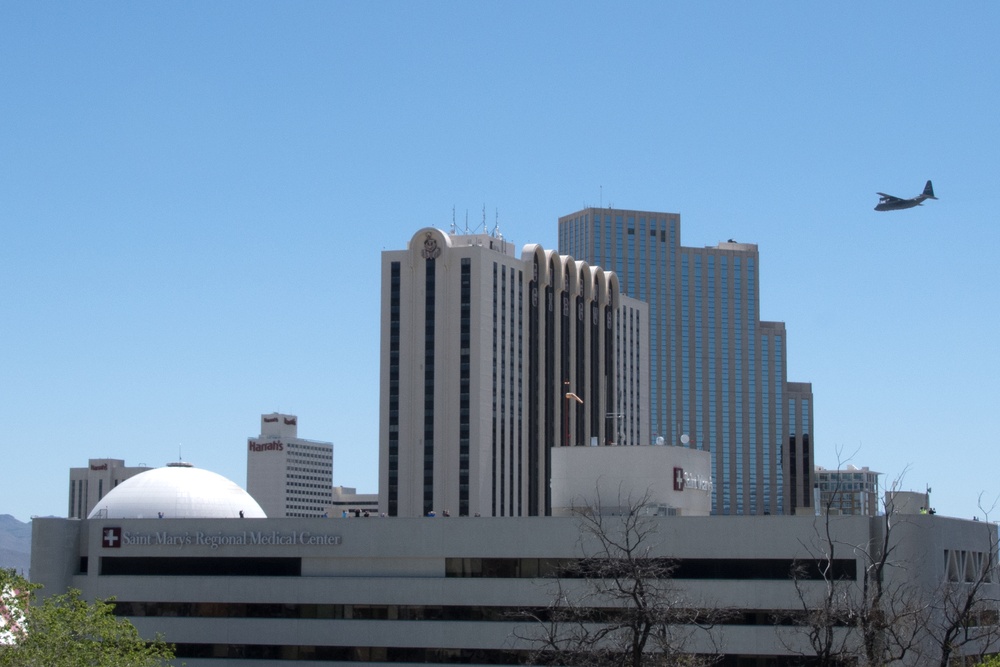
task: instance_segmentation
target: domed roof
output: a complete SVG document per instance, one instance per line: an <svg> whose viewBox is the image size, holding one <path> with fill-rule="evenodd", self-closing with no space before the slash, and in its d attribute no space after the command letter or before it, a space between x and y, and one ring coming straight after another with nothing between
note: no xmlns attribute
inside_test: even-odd
<svg viewBox="0 0 1000 667"><path fill-rule="evenodd" d="M88 518L157 518L162 513L163 518L239 518L241 510L245 518L267 518L257 502L241 487L221 475L185 464L172 464L166 467L145 471L122 482L108 493L89 514Z"/></svg>

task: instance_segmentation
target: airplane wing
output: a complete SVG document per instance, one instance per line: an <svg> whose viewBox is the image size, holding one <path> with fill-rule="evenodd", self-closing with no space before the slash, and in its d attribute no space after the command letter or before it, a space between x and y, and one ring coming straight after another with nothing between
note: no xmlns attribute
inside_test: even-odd
<svg viewBox="0 0 1000 667"><path fill-rule="evenodd" d="M903 199L898 197L879 192L875 193L880 196L884 202L888 202L903 201Z"/></svg>

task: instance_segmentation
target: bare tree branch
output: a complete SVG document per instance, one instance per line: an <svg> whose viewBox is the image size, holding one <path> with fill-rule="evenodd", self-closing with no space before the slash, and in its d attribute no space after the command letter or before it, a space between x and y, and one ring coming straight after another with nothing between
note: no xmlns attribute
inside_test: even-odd
<svg viewBox="0 0 1000 667"><path fill-rule="evenodd" d="M562 570L554 584L552 603L543 613L526 612L523 616L533 621L534 634L521 638L531 641L536 646L531 659L534 664L555 664L585 667L697 667L714 663L717 655L694 655L691 649L692 637L711 628L717 616L716 611L689 605L671 581L677 561L656 555L658 521L648 514L650 498L648 493L637 499L620 497L611 516L603 512L599 495L595 506L579 511L581 558L571 562Z"/></svg>
<svg viewBox="0 0 1000 667"><path fill-rule="evenodd" d="M985 519L982 523L982 550L949 554L954 562L946 564L945 576L935 596L933 620L928 630L933 642L940 652L938 663L941 667L948 667L954 654L963 647L970 647L981 657L987 653L996 652L1000 639L998 585L998 534L996 525L988 520L998 501L985 510L980 493L978 506Z"/></svg>
<svg viewBox="0 0 1000 667"><path fill-rule="evenodd" d="M902 660L919 645L926 633L928 609L919 587L903 574L908 564L897 557L898 541L896 526L902 519L892 502L902 477L891 485L883 505L883 513L872 519L867 538L861 543L844 542L834 531L834 518L830 513L838 488L828 497L824 516L818 519L816 543L804 546L820 563L820 592L816 592L817 585L808 578L801 562L791 572L800 608L794 620L806 637L817 665L857 664L879 666ZM853 578L841 576L836 564L842 552L858 563L858 571ZM783 640L788 649L792 641Z"/></svg>

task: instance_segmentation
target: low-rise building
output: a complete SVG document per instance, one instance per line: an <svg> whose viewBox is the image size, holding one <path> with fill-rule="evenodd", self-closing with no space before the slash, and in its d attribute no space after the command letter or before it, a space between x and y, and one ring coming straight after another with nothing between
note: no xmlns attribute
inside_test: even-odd
<svg viewBox="0 0 1000 667"><path fill-rule="evenodd" d="M231 518L234 507L250 501L220 481L217 489L235 497L223 507L208 501L175 507L170 518L128 518L128 503L116 504L116 515L86 520L43 518L34 521L31 578L52 595L76 587L87 600L115 596L117 613L128 617L145 637L161 632L187 667L226 667L252 660L256 667L277 667L297 659L316 665L336 665L350 662L518 664L532 661L537 628L524 613L543 614L560 595L579 594L588 581L558 579L564 565L593 554L593 537L576 517L373 518L359 522L316 518ZM868 557L888 524L883 516L651 516L643 516L642 556L674 562L670 604L728 612L709 628L692 634L684 651L722 656L722 665L798 664L811 651L805 629L788 622L828 590L820 574L828 564L849 596L857 593L870 566ZM947 586L961 588L980 572L991 573L983 591L982 623L996 623L996 578L996 525L921 514L892 514L892 564L885 572L885 591L904 585L927 610ZM157 475L154 492L186 494L194 477L182 469ZM609 531L635 513L600 518ZM826 560L830 543L840 545L833 560ZM957 654L990 647L957 647ZM834 628L840 635L851 632L847 625ZM203 492L214 484L198 479Z"/></svg>

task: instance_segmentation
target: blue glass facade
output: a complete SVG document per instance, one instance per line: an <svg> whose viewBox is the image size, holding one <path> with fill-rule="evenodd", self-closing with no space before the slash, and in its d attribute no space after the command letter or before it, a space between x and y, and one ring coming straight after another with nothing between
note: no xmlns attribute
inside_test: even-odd
<svg viewBox="0 0 1000 667"><path fill-rule="evenodd" d="M680 246L680 220L678 214L601 209L588 209L559 219L559 252L618 273L623 293L647 302L650 308L650 417L652 437L677 446L684 435L691 446L711 452L715 483L714 514L786 514L812 505L811 385L797 382L794 398L789 391L786 373L784 324L759 321L759 259L756 245L729 241L707 249Z"/></svg>

